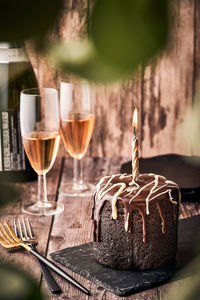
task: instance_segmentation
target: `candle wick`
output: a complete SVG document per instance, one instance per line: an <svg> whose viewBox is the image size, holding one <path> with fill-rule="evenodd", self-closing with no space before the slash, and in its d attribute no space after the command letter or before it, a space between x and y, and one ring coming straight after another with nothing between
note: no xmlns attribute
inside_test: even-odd
<svg viewBox="0 0 200 300"><path fill-rule="evenodd" d="M133 133L136 137L136 129L134 125L133 129Z"/></svg>

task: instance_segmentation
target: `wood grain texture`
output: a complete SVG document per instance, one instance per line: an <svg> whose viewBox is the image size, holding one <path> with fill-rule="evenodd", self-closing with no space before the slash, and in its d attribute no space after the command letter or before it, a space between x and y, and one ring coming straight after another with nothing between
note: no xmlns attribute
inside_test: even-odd
<svg viewBox="0 0 200 300"><path fill-rule="evenodd" d="M96 87L96 108L95 115L96 119L93 137L90 145L89 152L91 156L107 156L112 157L117 156L131 156L131 141L133 132L132 125L133 110L137 107L139 110L141 95L140 97L141 88L140 71L135 76L134 82L130 80L122 84L109 86Z"/></svg>
<svg viewBox="0 0 200 300"><path fill-rule="evenodd" d="M197 118L199 119L199 113L200 85L200 2L197 0L195 0L194 5L194 51L193 72L193 108L192 115L193 119ZM192 148L192 154L195 155L199 155L200 149L200 145L199 145L195 143ZM199 132L199 123L197 126L197 132Z"/></svg>
<svg viewBox="0 0 200 300"><path fill-rule="evenodd" d="M22 214L21 209L22 205L26 203L31 202L37 201L37 181L33 181L31 182L16 184L16 186L21 192L15 202L10 204L6 207L1 210L0 215L1 219L7 218L11 227L13 224L13 219L18 217L27 216ZM4 261L12 262L18 264L19 267L32 274L35 279L39 285L41 278L41 273L37 263L36 259L25 250L8 250L1 247L0 258ZM46 254L47 240L48 242L51 221L53 217L41 217L29 216L30 221L34 232L38 240L38 244L37 248L40 253L44 255ZM47 193L49 200L55 200L56 193L59 175L61 159L59 157L55 163L53 167L50 171L47 176ZM46 291L47 287L45 282L45 286L44 290Z"/></svg>
<svg viewBox="0 0 200 300"><path fill-rule="evenodd" d="M191 146L183 147L182 141L183 137L178 134L178 130L184 119L188 107L193 106L193 77L198 75L192 71L197 64L197 51L195 62L194 59L194 37L197 41L197 34L194 36L194 19L199 20L198 7L194 5L194 1L183 1L177 0L171 2L171 36L166 50L133 79L124 84L115 92L114 87L104 87L101 91L97 93L96 116L96 125L93 139L90 148L90 155L107 156L131 156L131 120L134 107L138 106L139 112L139 127L140 155L145 157L168 153L191 154Z"/></svg>
<svg viewBox="0 0 200 300"><path fill-rule="evenodd" d="M67 43L74 41L76 41L81 38L85 38L87 34L87 23L88 15L87 0L71 0L69 1L65 0L64 3L63 9L56 23L49 33L48 38L52 40L55 43L59 41L63 41ZM59 84L61 79L60 74L55 70L50 62L47 57L36 52L30 44L29 45L28 50L29 56L33 66L40 86L43 87L50 87L59 88Z"/></svg>
<svg viewBox="0 0 200 300"><path fill-rule="evenodd" d="M65 211L61 214L54 217L30 217L33 228L39 240L38 250L49 257L49 253L79 244L88 242L92 240L92 227L91 218L92 198L71 198L62 196L59 192L59 179L61 175L60 189L67 182L71 180L72 176L73 163L71 158L66 158L63 169L60 157L55 163L52 169L47 175L48 193L48 197L55 200L57 199L59 203L63 203L65 207ZM60 295L52 295L47 288L42 278L42 290L44 294L44 299L50 299L59 300L63 299L76 300L112 300L116 299L129 300L152 300L164 300L166 295L174 295L176 291L182 290L183 285L189 284L188 278L171 283L124 298L118 297L65 268L60 266L91 291L91 297L89 298L80 292L58 276L54 275L64 292ZM118 173L120 169L121 164L127 161L127 158L122 158L114 157L109 159L105 158L85 158L84 175L87 180L96 184L100 177L111 174ZM34 258L23 251L11 252L6 250L1 247L1 258L6 259L10 262L18 263L22 267L33 275L39 284L41 278L40 271ZM16 185L23 190L19 203L12 204L1 210L1 217L6 216L12 222L14 216L21 215L21 204L35 198L37 191L37 186L36 182L31 182ZM182 206L181 218L186 218L200 213L200 203L184 203Z"/></svg>
<svg viewBox="0 0 200 300"><path fill-rule="evenodd" d="M92 198L78 198L74 199L69 197L65 197L59 194L58 202L65 204L65 210L63 214L55 216L48 248L48 253L50 253L64 248L73 246L88 242L92 240L92 229L91 216ZM100 299L102 300L127 299L136 300L147 299L158 300L164 297L168 292L168 287L174 288L180 290L186 279L178 281L174 284L170 283L154 289L149 290L127 297L121 298L107 291L65 268L64 269L66 270L91 291L91 295L89 299L94 300ZM101 176L118 173L120 169L120 165L128 159L115 157L110 159L104 158L86 158L84 168L85 176L90 182L97 183L97 182ZM49 299L78 299L85 300L89 298L80 292L56 275L56 278L63 290L62 296L54 296L48 295ZM181 218L185 218L200 213L200 203L190 203L182 205L182 211ZM65 164L62 175L61 187L72 178L72 167L73 169L72 159L70 158L65 159Z"/></svg>
<svg viewBox="0 0 200 300"><path fill-rule="evenodd" d="M96 123L93 137L87 153L92 156L106 157L121 156L126 157L131 156L131 138L132 134L131 121L133 108L137 106L139 110L139 125L140 155L144 157L168 153L192 154L191 144L183 145L182 141L183 137L178 133L178 129L185 119L186 112L188 107L192 107L194 100L194 96L199 86L200 68L200 5L198 0L175 0L170 2L171 12L171 17L170 21L172 34L167 49L144 69L117 89L116 86L107 86L97 87L96 108ZM89 25L89 14L94 3L93 0L73 0L65 2L59 21L55 27L51 38L56 42L59 38L68 43L75 40L86 38ZM59 88L59 81L68 79L69 74L61 75L49 65L47 58L38 56L30 52L30 56L40 84L46 86L51 86ZM59 154L61 157L65 152L63 146L61 146ZM200 151L194 154L200 155Z"/></svg>
<svg viewBox="0 0 200 300"><path fill-rule="evenodd" d="M58 202L65 204L65 212L61 215L55 216L48 249L48 253L56 251L60 249L77 245L89 242L92 240L93 229L91 219L92 199L91 197L85 198L76 198L76 199L59 195ZM127 159L117 158L108 159L102 158L86 158L84 168L85 172L85 176L90 182L97 183L99 178L108 174L119 173L120 165ZM156 289L146 291L127 297L119 297L107 291L76 274L67 269L67 272L70 274L92 292L89 299L94 300L99 299L103 300L126 299L138 300L139 299L157 299L157 293ZM59 296L53 296L49 295L50 299L78 299L85 300L89 298L86 296L57 276L56 278L64 292ZM63 172L61 187L67 182L71 180L72 166L72 159L65 159L65 166Z"/></svg>
<svg viewBox="0 0 200 300"><path fill-rule="evenodd" d="M194 72L193 76L194 86L194 95L195 97L195 93L199 91L200 79L200 39L200 2L197 0L195 0L194 5Z"/></svg>
<svg viewBox="0 0 200 300"><path fill-rule="evenodd" d="M172 152L179 153L191 154L190 144L184 150L181 142L182 137L177 135L177 130L180 124L183 122L187 107L192 105L193 71L193 55L194 51L193 47L194 29L194 3L191 1L178 1L171 2L172 19L171 20L171 35L167 49L162 56L154 61L145 69L144 76L144 89L143 110L146 115L144 116L142 148L143 156L149 156L168 153Z"/></svg>
<svg viewBox="0 0 200 300"><path fill-rule="evenodd" d="M191 283L192 277L191 277L175 281L171 283L168 283L160 287L158 287L158 291L159 299L162 300L178 299L179 296L180 298L180 295L183 295L183 289L188 289L191 287Z"/></svg>

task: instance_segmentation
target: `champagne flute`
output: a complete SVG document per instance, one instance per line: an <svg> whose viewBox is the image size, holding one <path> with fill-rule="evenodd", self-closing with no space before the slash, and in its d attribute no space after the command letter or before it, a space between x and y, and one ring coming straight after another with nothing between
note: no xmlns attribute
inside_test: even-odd
<svg viewBox="0 0 200 300"><path fill-rule="evenodd" d="M85 183L83 179L82 163L82 159L85 154L93 132L95 116L94 118L94 88L89 84L84 82L76 83L67 83L61 82L60 91L60 103L61 125L61 134L65 147L68 152L74 159L74 163L73 182L67 184L61 189L61 193L68 196L88 196L92 194L94 190L94 185L90 183Z"/></svg>
<svg viewBox="0 0 200 300"><path fill-rule="evenodd" d="M22 209L23 212L28 214L40 216L45 215L53 215L61 212L64 208L62 204L57 204L56 202L48 201L47 197L46 182L46 173L50 170L54 163L57 153L59 145L60 137L59 131L60 125L59 107L57 90L50 88L45 88L41 89L35 88L23 90L20 96L20 123L23 143L26 153L31 165L38 175L38 197L37 202L26 204Z"/></svg>

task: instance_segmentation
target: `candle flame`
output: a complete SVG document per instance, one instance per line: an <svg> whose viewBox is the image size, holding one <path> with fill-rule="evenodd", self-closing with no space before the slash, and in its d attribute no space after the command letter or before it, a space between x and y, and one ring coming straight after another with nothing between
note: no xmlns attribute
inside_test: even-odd
<svg viewBox="0 0 200 300"><path fill-rule="evenodd" d="M133 119L132 124L133 128L137 129L138 121L138 115L137 108L135 108L134 111L133 115Z"/></svg>

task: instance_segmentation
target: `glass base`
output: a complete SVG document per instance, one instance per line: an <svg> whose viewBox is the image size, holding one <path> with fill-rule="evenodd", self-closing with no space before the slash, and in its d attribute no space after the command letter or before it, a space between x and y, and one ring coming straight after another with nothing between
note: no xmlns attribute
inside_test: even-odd
<svg viewBox="0 0 200 300"><path fill-rule="evenodd" d="M61 195L72 197L84 197L91 196L93 193L95 189L95 185L94 185L90 183L85 183L81 185L78 185L74 183L68 183L68 184L60 188L60 191Z"/></svg>
<svg viewBox="0 0 200 300"><path fill-rule="evenodd" d="M57 204L54 200L54 202L49 201L44 203L41 202L33 203L25 205L22 208L22 212L27 214L39 216L45 216L54 215L60 213L64 210L64 208L63 204Z"/></svg>

